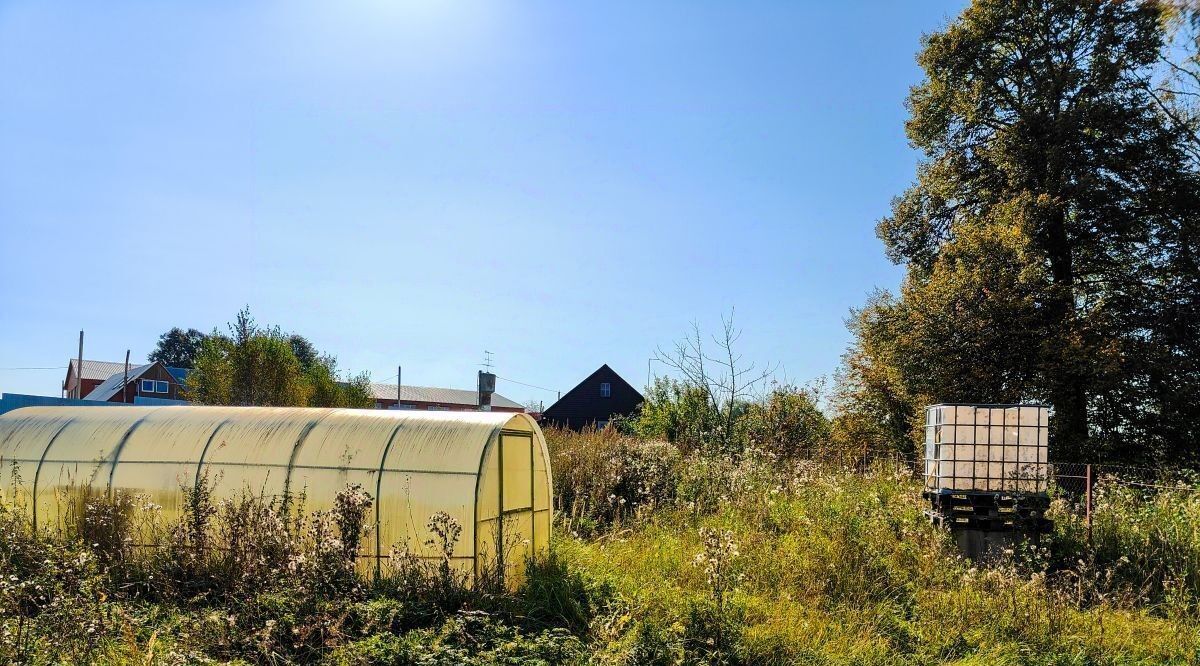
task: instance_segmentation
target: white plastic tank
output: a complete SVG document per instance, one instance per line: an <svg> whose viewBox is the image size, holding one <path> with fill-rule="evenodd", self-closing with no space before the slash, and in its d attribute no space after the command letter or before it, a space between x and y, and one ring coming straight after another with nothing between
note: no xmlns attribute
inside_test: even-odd
<svg viewBox="0 0 1200 666"><path fill-rule="evenodd" d="M1047 491L1049 406L1036 404L990 405L974 404L938 404L927 407L925 431L925 488L932 491L943 490L1028 493L1042 493Z"/></svg>

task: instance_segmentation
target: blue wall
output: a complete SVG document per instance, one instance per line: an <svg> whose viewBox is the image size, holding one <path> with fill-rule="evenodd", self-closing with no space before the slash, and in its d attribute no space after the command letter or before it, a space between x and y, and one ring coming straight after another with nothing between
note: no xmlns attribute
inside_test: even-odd
<svg viewBox="0 0 1200 666"><path fill-rule="evenodd" d="M0 414L20 408L34 406L77 406L100 407L117 407L130 406L126 404L89 400L61 398L56 397L6 393L0 395ZM189 404L185 401L136 396L133 405L151 406L182 405Z"/></svg>
<svg viewBox="0 0 1200 666"><path fill-rule="evenodd" d="M0 414L20 408L34 406L95 406L99 407L116 406L123 406L119 403L111 403L105 402L32 395L4 393L0 395Z"/></svg>
<svg viewBox="0 0 1200 666"><path fill-rule="evenodd" d="M184 400L179 400L141 396L135 396L133 405L142 406L165 406L186 405L191 404Z"/></svg>

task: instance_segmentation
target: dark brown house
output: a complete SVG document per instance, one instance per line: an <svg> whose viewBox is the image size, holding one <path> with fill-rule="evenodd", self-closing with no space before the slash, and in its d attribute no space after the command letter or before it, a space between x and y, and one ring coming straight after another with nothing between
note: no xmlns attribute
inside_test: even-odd
<svg viewBox="0 0 1200 666"><path fill-rule="evenodd" d="M631 414L643 401L643 396L605 363L578 385L569 391L543 412L542 423L579 430L589 425L604 426L615 416Z"/></svg>

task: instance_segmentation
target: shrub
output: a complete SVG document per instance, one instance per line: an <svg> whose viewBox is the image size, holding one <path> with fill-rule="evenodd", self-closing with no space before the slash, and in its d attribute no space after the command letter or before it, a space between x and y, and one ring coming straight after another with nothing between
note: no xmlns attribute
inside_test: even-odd
<svg viewBox="0 0 1200 666"><path fill-rule="evenodd" d="M1062 503L1056 503L1053 515L1058 527L1051 543L1050 566L1068 594L1080 604L1103 602L1129 608L1149 602L1166 615L1200 617L1200 500L1200 489L1190 485L1165 481L1147 486L1123 484L1114 478L1100 478L1093 499L1093 529L1089 544L1083 517Z"/></svg>
<svg viewBox="0 0 1200 666"><path fill-rule="evenodd" d="M694 455L686 458L680 466L677 498L696 515L713 513L735 501L744 506L754 505L761 508L776 493L791 481L776 457L768 452L751 449L736 458Z"/></svg>
<svg viewBox="0 0 1200 666"><path fill-rule="evenodd" d="M34 532L24 513L7 503L0 503L0 661L7 663L27 663L33 661L35 654L44 654L64 662L86 662L95 649L95 638L107 622L94 601L103 591L103 577L99 559L92 549L79 540L52 540Z"/></svg>
<svg viewBox="0 0 1200 666"><path fill-rule="evenodd" d="M813 458L821 456L830 443L831 431L830 421L817 406L819 391L815 388L806 389L789 384L776 385L763 401L751 404L747 408L742 421L748 446L770 452L782 459Z"/></svg>
<svg viewBox="0 0 1200 666"><path fill-rule="evenodd" d="M519 664L533 666L546 666L576 663L583 664L583 644L567 631L555 629L526 633L486 613L478 611L463 611L449 618L435 630L421 630L398 636L385 634L372 636L337 649L331 653L327 663L342 665L390 664L440 666L492 666L496 664Z"/></svg>
<svg viewBox="0 0 1200 666"><path fill-rule="evenodd" d="M659 441L646 442L620 433L615 428L589 429L577 433L569 430L547 429L546 434L554 478L555 506L567 521L567 528L586 533L647 514L656 507L673 504L679 478L680 454L673 445Z"/></svg>
<svg viewBox="0 0 1200 666"><path fill-rule="evenodd" d="M564 627L581 637L588 634L590 621L602 611L609 602L613 593L611 585L588 578L580 570L570 568L564 559L552 550L548 557L529 561L526 582L519 596L519 612L537 628Z"/></svg>
<svg viewBox="0 0 1200 666"><path fill-rule="evenodd" d="M630 430L641 438L652 440L656 439L669 441L685 452L713 452L723 445L725 423L712 397L707 388L659 376L650 387L636 415L628 421Z"/></svg>

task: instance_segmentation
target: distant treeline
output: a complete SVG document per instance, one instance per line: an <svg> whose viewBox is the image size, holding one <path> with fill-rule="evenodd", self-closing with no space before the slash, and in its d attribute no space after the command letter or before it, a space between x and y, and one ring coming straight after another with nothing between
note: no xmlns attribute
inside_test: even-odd
<svg viewBox="0 0 1200 666"><path fill-rule="evenodd" d="M284 333L278 326L259 326L246 308L240 310L225 334L216 328L208 335L196 329L173 328L161 336L149 359L174 367L190 368L184 391L188 399L199 404L218 405L339 407L373 407L374 401L367 373L339 378L336 356L320 352L304 335Z"/></svg>

